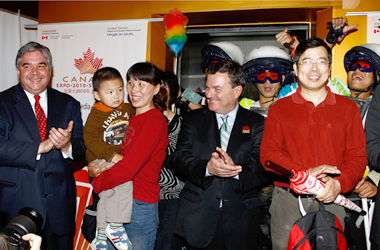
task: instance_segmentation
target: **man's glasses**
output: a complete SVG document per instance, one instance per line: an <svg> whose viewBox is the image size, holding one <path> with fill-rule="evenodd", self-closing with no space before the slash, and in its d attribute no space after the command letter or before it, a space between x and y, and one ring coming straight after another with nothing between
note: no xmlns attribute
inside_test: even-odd
<svg viewBox="0 0 380 250"><path fill-rule="evenodd" d="M270 82L271 83L276 83L280 81L282 76L281 72L279 70L272 68L270 69L266 69L256 72L258 73L253 74L253 78L252 76L254 82L260 84L264 84L268 79Z"/></svg>
<svg viewBox="0 0 380 250"><path fill-rule="evenodd" d="M305 59L301 62L298 64L300 65L306 69L308 69L312 68L315 63L317 67L323 69L321 68L326 68L329 64L329 62L324 58L320 58L322 59L311 60L313 59Z"/></svg>
<svg viewBox="0 0 380 250"><path fill-rule="evenodd" d="M357 58L353 58L349 64L348 69L350 71L355 71L358 67L360 71L365 72L372 72L374 63L369 59L362 57L355 57Z"/></svg>

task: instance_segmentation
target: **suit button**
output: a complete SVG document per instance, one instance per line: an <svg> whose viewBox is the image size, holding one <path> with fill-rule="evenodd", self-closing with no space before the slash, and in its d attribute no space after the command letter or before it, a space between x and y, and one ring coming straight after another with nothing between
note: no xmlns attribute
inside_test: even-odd
<svg viewBox="0 0 380 250"><path fill-rule="evenodd" d="M221 181L225 181L225 179L223 178L221 178Z"/></svg>
<svg viewBox="0 0 380 250"><path fill-rule="evenodd" d="M50 195L46 194L45 193L44 198L46 198Z"/></svg>
<svg viewBox="0 0 380 250"><path fill-rule="evenodd" d="M50 177L50 174L46 173L45 172L45 176L46 178Z"/></svg>
<svg viewBox="0 0 380 250"><path fill-rule="evenodd" d="M220 200L221 198L221 196L219 195L215 197L217 198L215 199Z"/></svg>

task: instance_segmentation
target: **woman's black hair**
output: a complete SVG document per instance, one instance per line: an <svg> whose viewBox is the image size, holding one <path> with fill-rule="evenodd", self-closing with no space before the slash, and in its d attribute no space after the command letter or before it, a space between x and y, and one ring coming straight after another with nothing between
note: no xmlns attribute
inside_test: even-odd
<svg viewBox="0 0 380 250"><path fill-rule="evenodd" d="M163 84L168 87L169 91L169 107L166 107L170 109L171 105L175 103L176 100L178 95L179 85L177 76L172 72L168 71L167 70L164 74L163 80Z"/></svg>
<svg viewBox="0 0 380 250"><path fill-rule="evenodd" d="M167 93L165 88L162 85L163 75L163 71L157 68L154 64L147 62L139 62L130 67L128 71L126 77L128 83L130 79L136 79L142 81L148 82L156 87L159 83L161 85L159 91L153 98L153 102L154 106L162 111L166 108Z"/></svg>

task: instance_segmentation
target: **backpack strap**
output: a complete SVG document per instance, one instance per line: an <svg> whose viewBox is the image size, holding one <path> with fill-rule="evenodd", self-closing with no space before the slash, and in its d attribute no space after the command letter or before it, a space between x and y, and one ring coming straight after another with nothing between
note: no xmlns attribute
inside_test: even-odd
<svg viewBox="0 0 380 250"><path fill-rule="evenodd" d="M316 195L313 195L313 199L311 204L308 209L307 212L305 210L302 203L301 198L302 197L298 196L298 199L300 211L302 215L303 216L304 216L308 213L311 213L313 210L313 204L316 199ZM319 210L321 211L325 211L325 207L323 202L319 201L318 200L319 206Z"/></svg>
<svg viewBox="0 0 380 250"><path fill-rule="evenodd" d="M306 215L306 211L305 210L302 203L301 198L299 195L298 198L299 207L302 217Z"/></svg>
<svg viewBox="0 0 380 250"><path fill-rule="evenodd" d="M318 200L319 204L319 210L321 211L325 211L325 207L323 202L319 201Z"/></svg>

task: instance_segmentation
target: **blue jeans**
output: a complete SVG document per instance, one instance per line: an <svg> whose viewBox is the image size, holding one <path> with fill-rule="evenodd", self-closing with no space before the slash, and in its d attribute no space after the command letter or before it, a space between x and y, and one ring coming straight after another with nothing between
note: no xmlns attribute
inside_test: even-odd
<svg viewBox="0 0 380 250"><path fill-rule="evenodd" d="M129 238L133 246L133 250L152 250L154 249L157 231L159 219L158 218L158 203L154 203L154 204L142 202L134 199L133 204L131 222L127 224L123 224ZM110 250L115 249L111 242L108 239L108 246Z"/></svg>

